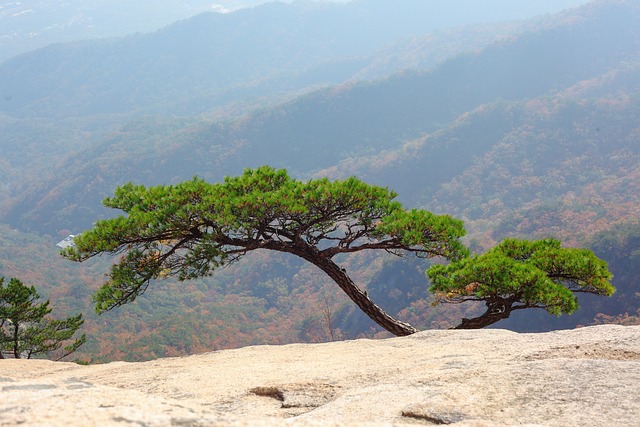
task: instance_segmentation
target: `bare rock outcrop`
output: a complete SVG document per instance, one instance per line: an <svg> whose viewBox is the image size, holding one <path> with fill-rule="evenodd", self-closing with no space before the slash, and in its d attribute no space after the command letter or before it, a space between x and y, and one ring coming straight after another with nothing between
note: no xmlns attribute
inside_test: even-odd
<svg viewBox="0 0 640 427"><path fill-rule="evenodd" d="M520 425L571 426L640 426L640 327L604 325L542 334L520 334L504 330L452 331L432 330L401 338L274 346L260 346L138 363L119 362L88 366L39 360L0 360L0 425L59 426L243 426L247 425L338 426L364 425L384 426L449 424L460 427Z"/></svg>

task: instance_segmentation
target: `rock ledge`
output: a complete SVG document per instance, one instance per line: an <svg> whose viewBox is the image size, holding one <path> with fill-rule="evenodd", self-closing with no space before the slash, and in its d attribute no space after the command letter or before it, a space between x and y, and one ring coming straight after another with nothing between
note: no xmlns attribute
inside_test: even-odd
<svg viewBox="0 0 640 427"><path fill-rule="evenodd" d="M65 426L141 425L146 426L249 426L258 425L327 426L385 426L450 424L459 427L519 425L574 426L637 426L640 418L640 326L602 326L538 334L520 334L504 330L457 331L432 330L401 338L276 346L257 346L178 358L169 358L140 363L119 362L88 366L39 360L0 360L0 425Z"/></svg>

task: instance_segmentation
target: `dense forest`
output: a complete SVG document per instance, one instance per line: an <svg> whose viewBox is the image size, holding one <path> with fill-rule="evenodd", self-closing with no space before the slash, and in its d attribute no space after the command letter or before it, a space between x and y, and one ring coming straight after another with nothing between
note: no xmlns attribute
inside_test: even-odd
<svg viewBox="0 0 640 427"><path fill-rule="evenodd" d="M0 69L0 276L20 278L51 300L60 317L83 310L88 341L78 355L88 361L141 360L256 344L387 336L312 267L293 257L257 252L206 279L186 282L159 281L134 303L99 316L93 313L90 297L102 282L111 260L105 257L78 265L61 258L56 243L68 235L82 232L99 219L119 214L100 205L121 183L174 184L197 176L213 182L263 164L285 168L296 178L356 176L367 182L396 190L403 204L464 219L469 235L466 242L477 252L489 249L504 237L557 237L570 246L588 247L608 263L618 292L609 298L583 297L577 314L557 318L529 309L493 326L522 331L540 331L599 323L640 324L640 36L640 4L636 1L599 0L554 14L523 21L482 22L462 21L441 26L397 13L407 24L369 38L372 29L380 28L383 14L363 12L371 1L337 4L301 2L271 4L224 14L207 12L154 31L121 37L54 44L5 59ZM429 262L361 253L340 260L347 270L388 312L421 328L447 328L479 309L471 305L433 305L424 273Z"/></svg>

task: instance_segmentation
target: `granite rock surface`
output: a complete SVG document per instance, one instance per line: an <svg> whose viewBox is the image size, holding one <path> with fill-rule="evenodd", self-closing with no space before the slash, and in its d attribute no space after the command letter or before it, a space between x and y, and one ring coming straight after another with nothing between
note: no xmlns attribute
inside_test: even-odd
<svg viewBox="0 0 640 427"><path fill-rule="evenodd" d="M521 334L503 330L478 330L472 331L432 330L401 338L274 346L259 346L137 363L118 362L89 366L41 360L0 360L0 426L257 426L388 426L448 424L458 427L488 427L522 425L564 426L640 426L640 326L602 325L571 330L537 334Z"/></svg>

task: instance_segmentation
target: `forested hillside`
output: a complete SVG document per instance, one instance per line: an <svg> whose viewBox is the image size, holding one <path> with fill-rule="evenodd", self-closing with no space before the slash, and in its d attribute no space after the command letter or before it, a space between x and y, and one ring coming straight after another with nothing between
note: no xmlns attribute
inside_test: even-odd
<svg viewBox="0 0 640 427"><path fill-rule="evenodd" d="M378 15L362 20L362 9L326 4L273 4L225 15L203 14L152 33L115 39L55 45L5 61L0 67L4 96L0 109L0 223L0 275L16 277L41 289L61 311L86 310L88 343L83 353L92 360L137 360L266 342L318 341L383 334L317 271L296 258L257 253L205 280L181 283L158 281L139 301L98 317L92 314L89 296L103 280L110 259L98 259L79 266L59 258L54 244L68 234L81 232L98 219L118 214L100 206L101 200L127 181L143 184L172 184L198 176L213 182L263 164L285 168L296 178L357 176L364 181L394 189L404 205L452 215L465 220L472 250L486 250L505 237L558 237L571 246L589 247L609 263L618 292L611 298L583 298L583 308L574 315L556 319L543 312L520 313L494 326L524 330L545 330L604 322L638 322L640 273L637 269L640 194L640 2L603 0L528 22L476 26L421 33L409 25L369 39ZM419 327L450 327L476 310L473 306L432 306L424 271L429 264L365 254L340 261L388 312ZM338 21L337 28L315 24Z"/></svg>
<svg viewBox="0 0 640 427"><path fill-rule="evenodd" d="M421 58L441 59L448 54L479 48L495 39L519 31L513 24L480 29L476 27L447 33L447 44L421 42L425 34L485 20L496 11L501 11L493 20L505 20L517 16L506 0L494 0L480 8L465 0L452 1L439 15L433 14L433 2L409 0L400 4L373 1L342 4L322 2L269 3L227 14L203 13L151 33L137 33L130 36L52 45L8 60L0 65L0 74L5 100L0 109L14 115L67 117L97 114L129 113L182 114L204 113L236 101L242 101L306 90L315 86L339 83L365 74L371 78L380 78L382 74L400 71ZM402 46L415 36L410 50ZM379 69L382 63L394 65Z"/></svg>
<svg viewBox="0 0 640 427"><path fill-rule="evenodd" d="M499 115L503 108L492 105L497 102L519 102L585 90L592 86L601 86L605 97L618 91L617 84L632 85L621 88L630 97L636 89L634 72L640 52L636 29L640 13L632 3L605 3L586 7L566 17L564 24L521 35L513 40L489 47L477 54L466 54L446 62L432 70L399 74L379 81L337 86L310 93L286 103L266 108L237 120L212 122L143 117L132 121L95 142L87 149L74 153L62 162L46 184L17 198L5 221L28 229L36 226L41 232L88 227L93 222L89 214L83 218L77 214L91 206L95 207L117 185L131 180L145 184L172 183L196 175L212 180L239 173L245 168L266 164L289 169L294 175L307 176L356 159L386 154L427 134L443 132L477 110L485 107ZM479 120L487 125L481 131L472 130L473 137L461 138L464 151L451 144L435 144L435 150L444 150L425 157L420 169L428 174L429 187L413 185L419 177L373 181L402 190L405 184L413 188L401 192L403 199L414 203L438 186L464 173L476 155L482 155L502 132L510 132L516 125L509 116L494 117L489 113ZM409 199L408 192L423 191ZM564 150L564 156L572 156L572 152Z"/></svg>

